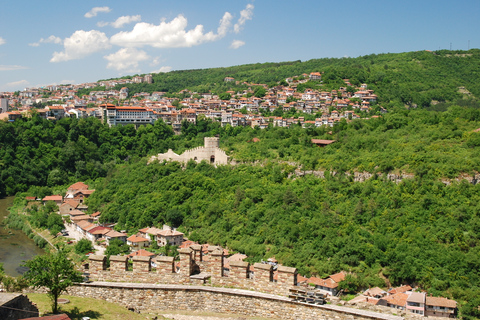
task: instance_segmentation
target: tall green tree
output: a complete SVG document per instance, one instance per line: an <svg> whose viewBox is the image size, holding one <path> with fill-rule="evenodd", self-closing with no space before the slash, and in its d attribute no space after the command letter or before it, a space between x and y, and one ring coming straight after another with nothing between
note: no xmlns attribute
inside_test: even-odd
<svg viewBox="0 0 480 320"><path fill-rule="evenodd" d="M76 270L74 263L68 259L67 254L64 248L57 248L57 251L48 253L49 254L35 256L32 260L26 261L24 265L29 269L24 275L24 277L29 283L29 285L35 288L42 287L46 287L48 290L47 294L52 301L52 311L55 315L58 311L58 298L62 292L75 283L82 281L82 276L80 272Z"/></svg>

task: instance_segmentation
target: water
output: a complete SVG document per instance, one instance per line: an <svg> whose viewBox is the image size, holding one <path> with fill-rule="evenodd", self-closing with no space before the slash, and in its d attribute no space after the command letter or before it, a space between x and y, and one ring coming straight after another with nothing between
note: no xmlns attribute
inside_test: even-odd
<svg viewBox="0 0 480 320"><path fill-rule="evenodd" d="M22 274L25 270L21 265L24 261L28 260L37 255L45 253L44 251L35 245L35 243L30 239L20 230L6 229L4 222L5 218L9 213L7 209L9 207L13 204L14 197L0 198L0 263L3 263L6 275L17 276Z"/></svg>

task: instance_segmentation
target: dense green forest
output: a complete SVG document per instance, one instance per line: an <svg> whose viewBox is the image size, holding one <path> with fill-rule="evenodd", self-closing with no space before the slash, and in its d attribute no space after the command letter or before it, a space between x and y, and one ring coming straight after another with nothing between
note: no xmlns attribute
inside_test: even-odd
<svg viewBox="0 0 480 320"><path fill-rule="evenodd" d="M365 83L379 96L379 103L388 108L394 105L416 105L425 107L430 106L432 101L453 101L460 96L459 87L464 87L476 97L480 97L480 84L478 80L480 73L480 49L472 49L468 51L455 51L441 50L433 52L425 51L398 53L374 54L353 58L332 58L314 59L303 62L299 61L276 63L262 63L221 68L173 71L166 73L153 74L154 84L145 83L121 85L115 89L127 86L130 90L130 95L140 92L148 92L161 91L173 94L185 89L201 93L210 91L219 94L231 90L239 91L245 89L244 82L274 85L289 77L299 76L304 73L317 72L322 72L323 88L327 90L337 89L345 84L343 79L349 79L353 86ZM222 80L227 76L235 78L239 83L238 85L233 82L226 83ZM82 90L80 94L86 94L92 90L104 90L104 86L99 88Z"/></svg>
<svg viewBox="0 0 480 320"><path fill-rule="evenodd" d="M252 262L274 256L283 264L297 267L301 274L323 276L342 270L354 270L359 280L358 287L403 283L416 284L434 294L469 302L464 313L474 313L479 302L471 298L480 296L480 186L457 177L478 177L480 157L480 117L478 74L480 51L464 52L421 52L375 55L351 59L323 59L309 61L156 74L153 90L175 92L188 86L202 91L228 89L223 81L225 76L256 83L280 81L286 77L312 71L324 71L324 86L338 86L344 77L359 83L366 82L389 108L389 112L378 118L349 121L344 120L332 128L270 127L263 130L247 127L221 127L219 123L201 117L195 125L184 123L181 135L175 135L170 127L161 121L135 130L133 126L108 127L95 118L77 119L67 118L52 122L36 117L10 122L0 122L0 196L19 194L41 197L64 190L70 184L82 180L96 190L87 201L90 212L101 210L103 221L118 222L117 227L132 233L143 227L168 223L179 227L192 240L222 245L247 254ZM220 145L239 165L214 167L206 163L147 163L147 157L171 149L178 153L203 144L203 136L220 135ZM413 177L396 183L386 178L388 173L409 174ZM36 213L40 224L59 225L41 210ZM368 172L374 175L364 182L354 182L354 172ZM337 141L321 149L311 143L312 138ZM325 178L297 174L311 170L324 171ZM457 92L461 85L474 95L466 98ZM404 104L418 104L418 108L405 109ZM141 83L137 89L142 92L148 87ZM430 106L431 100L442 101Z"/></svg>

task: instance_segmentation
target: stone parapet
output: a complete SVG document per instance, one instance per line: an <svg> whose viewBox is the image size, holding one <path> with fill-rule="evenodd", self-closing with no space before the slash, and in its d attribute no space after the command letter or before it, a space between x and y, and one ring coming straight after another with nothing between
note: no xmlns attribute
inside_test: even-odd
<svg viewBox="0 0 480 320"><path fill-rule="evenodd" d="M174 257L164 256L159 256L154 259L154 261L156 264L157 273L162 274L175 273L175 264Z"/></svg>
<svg viewBox="0 0 480 320"><path fill-rule="evenodd" d="M128 257L126 256L110 256L110 271L113 272L122 272L128 270Z"/></svg>
<svg viewBox="0 0 480 320"><path fill-rule="evenodd" d="M66 294L82 297L94 297L117 303L142 313L158 310L189 310L227 313L251 317L260 317L286 320L329 319L348 320L352 319L359 320L403 320L403 317L333 305L315 305L292 301L287 297L245 290L202 286L165 285L126 283L94 282L78 284L68 289Z"/></svg>
<svg viewBox="0 0 480 320"><path fill-rule="evenodd" d="M134 256L132 260L133 260L133 272L136 273L149 273L151 270L151 257L138 256Z"/></svg>

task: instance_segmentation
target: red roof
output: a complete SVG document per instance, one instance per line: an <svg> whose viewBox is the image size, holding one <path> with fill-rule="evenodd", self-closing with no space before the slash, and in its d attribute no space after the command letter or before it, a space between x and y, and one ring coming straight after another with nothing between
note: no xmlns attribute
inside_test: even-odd
<svg viewBox="0 0 480 320"><path fill-rule="evenodd" d="M383 298L380 300L386 300L389 304L398 306L405 307L408 296L407 294L403 293L397 293Z"/></svg>
<svg viewBox="0 0 480 320"><path fill-rule="evenodd" d="M64 198L60 195L54 195L50 196L47 196L42 199L44 201L62 201L63 199Z"/></svg>
<svg viewBox="0 0 480 320"><path fill-rule="evenodd" d="M128 238L127 237L127 241L134 242L134 243L139 242L143 242L147 241L148 242L149 240L143 237L135 235L133 235Z"/></svg>
<svg viewBox="0 0 480 320"><path fill-rule="evenodd" d="M141 250L138 250L129 254L128 257L141 256L145 257L154 256L155 254L146 250L143 249L139 249Z"/></svg>
<svg viewBox="0 0 480 320"><path fill-rule="evenodd" d="M67 189L70 190L74 191L77 190L86 190L88 189L88 185L84 184L86 183L80 182L78 182L73 184Z"/></svg>

